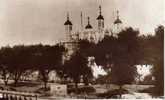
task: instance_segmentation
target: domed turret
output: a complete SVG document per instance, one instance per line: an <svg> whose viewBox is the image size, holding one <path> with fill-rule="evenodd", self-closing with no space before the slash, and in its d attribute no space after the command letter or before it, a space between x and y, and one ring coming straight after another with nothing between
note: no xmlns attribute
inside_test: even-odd
<svg viewBox="0 0 165 100"><path fill-rule="evenodd" d="M85 28L86 29L92 29L93 28L90 23L90 18L88 16L88 23Z"/></svg>
<svg viewBox="0 0 165 100"><path fill-rule="evenodd" d="M71 37L72 25L73 25L69 18L69 13L67 13L67 19L65 23L64 22L66 34L67 41L69 39L70 41Z"/></svg>
<svg viewBox="0 0 165 100"><path fill-rule="evenodd" d="M98 15L97 20L104 20L104 19L103 15L102 17L101 6L99 6L99 17Z"/></svg>
<svg viewBox="0 0 165 100"><path fill-rule="evenodd" d="M119 18L119 11L117 11L117 17L115 21L114 20L114 24L122 24L122 22Z"/></svg>
<svg viewBox="0 0 165 100"><path fill-rule="evenodd" d="M72 25L72 23L69 19L69 14L67 14L67 21L63 24L66 25Z"/></svg>
<svg viewBox="0 0 165 100"><path fill-rule="evenodd" d="M122 22L120 18L119 17L119 11L117 11L117 17L114 22L115 23L113 23L115 27L114 26L115 33L119 33L122 29Z"/></svg>
<svg viewBox="0 0 165 100"><path fill-rule="evenodd" d="M97 17L98 23L98 29L100 33L103 29L104 27L104 17L102 16L101 7L100 5L99 8L99 16Z"/></svg>

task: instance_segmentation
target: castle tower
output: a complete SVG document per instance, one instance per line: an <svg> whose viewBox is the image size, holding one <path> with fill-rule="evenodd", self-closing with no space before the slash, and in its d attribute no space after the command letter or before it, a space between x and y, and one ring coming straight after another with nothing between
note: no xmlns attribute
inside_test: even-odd
<svg viewBox="0 0 165 100"><path fill-rule="evenodd" d="M69 18L69 13L67 13L67 19L65 23L64 22L65 27L65 31L66 35L67 38L65 39L70 40L71 38L72 27L72 23Z"/></svg>
<svg viewBox="0 0 165 100"><path fill-rule="evenodd" d="M115 28L117 31L118 33L121 29L121 26L122 22L119 17L119 11L117 9L117 17L114 22Z"/></svg>
<svg viewBox="0 0 165 100"><path fill-rule="evenodd" d="M90 17L87 17L88 21L88 23L85 28L87 30L91 30L93 28L90 23Z"/></svg>
<svg viewBox="0 0 165 100"><path fill-rule="evenodd" d="M93 28L90 23L90 19L91 18L87 17L88 21L88 23L85 28L86 30L86 32L84 34L84 38L90 41L95 39L94 38L93 34L94 36L93 32Z"/></svg>
<svg viewBox="0 0 165 100"><path fill-rule="evenodd" d="M98 23L98 29L99 33L103 31L104 27L104 17L102 16L101 5L99 7L99 16L97 17Z"/></svg>

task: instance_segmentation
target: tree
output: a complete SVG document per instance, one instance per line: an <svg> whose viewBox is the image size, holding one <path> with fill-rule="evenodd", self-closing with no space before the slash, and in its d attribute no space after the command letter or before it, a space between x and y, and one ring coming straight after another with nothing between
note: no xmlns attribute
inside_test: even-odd
<svg viewBox="0 0 165 100"><path fill-rule="evenodd" d="M66 61L65 61L64 65L61 70L58 74L63 78L67 78L68 77L72 79L73 79L74 82L76 87L78 87L78 85L77 85L80 81L82 78L85 85L89 85L88 84L92 77L93 78L92 70L88 64L89 63L88 61L88 57L92 56L93 52L94 51L92 51L95 45L94 43L90 42L87 40L77 40L79 41L74 42L78 44L73 45L77 47L76 48L73 53L74 54L70 55L70 59Z"/></svg>
<svg viewBox="0 0 165 100"><path fill-rule="evenodd" d="M153 65L154 59L153 60L155 52L153 46L155 44L154 37L153 35L149 35L145 36L143 35L139 37L140 48L139 46L140 50L141 59L139 63L139 64L144 65Z"/></svg>
<svg viewBox="0 0 165 100"><path fill-rule="evenodd" d="M116 37L112 36L109 36L105 35L104 39L101 41L96 45L94 50L93 50L96 61L97 64L100 65L104 66L104 69L108 69L112 67L114 62L114 61L113 57L116 55L114 55L117 49L117 41Z"/></svg>
<svg viewBox="0 0 165 100"><path fill-rule="evenodd" d="M94 49L93 49L95 60L97 64L98 65L99 65L103 66L104 70L109 74L105 76L104 75L104 80L103 82L107 84L110 84L111 78L111 69L114 65L115 51L116 53L117 47L117 38L111 35L112 36L105 35L103 39L104 40L99 41L98 44L97 43Z"/></svg>
<svg viewBox="0 0 165 100"><path fill-rule="evenodd" d="M142 36L144 37L140 39L142 40L141 44L142 45L141 48L143 53L142 64L148 64L153 65L152 74L155 78L155 87L153 91L152 90L154 96L155 95L163 95L164 91L163 93L164 89L163 91L164 85L164 69L163 65L164 59L163 55L164 53L164 26L161 25L159 26L155 29L155 35Z"/></svg>
<svg viewBox="0 0 165 100"><path fill-rule="evenodd" d="M130 84L134 81L137 74L137 71L135 66L139 60L139 58L140 58L138 54L139 50L139 45L138 36L139 32L135 30L132 29L134 28L128 28L122 31L118 34L117 43L117 47L115 52L114 53L114 58L113 56L114 61L114 65L111 68L112 71L111 72L112 82L119 85L121 91L122 85L126 84Z"/></svg>
<svg viewBox="0 0 165 100"><path fill-rule="evenodd" d="M10 68L9 70L11 74L15 84L15 87L23 74L24 73L29 69L29 60L31 56L30 55L29 49L25 46L23 45L18 45L20 46L15 46L12 48L11 55L11 61L9 63Z"/></svg>
<svg viewBox="0 0 165 100"><path fill-rule="evenodd" d="M61 68L59 68L62 64L62 55L65 50L65 48L64 47L59 45L49 46L48 45L44 46L40 44L41 45L32 46L33 51L32 54L33 56L32 61L32 65L36 67L36 68L39 72L40 76L39 74L39 78L44 82L44 86L45 90L47 87L47 83L49 79L49 75L48 77L50 71L54 70L58 70Z"/></svg>
<svg viewBox="0 0 165 100"><path fill-rule="evenodd" d="M89 64L90 63L89 58L90 57L94 55L94 50L96 45L94 43L90 42L87 40L79 40L78 43L78 47L77 45L78 51L76 51L77 55L78 53L81 55L79 55L82 59L85 58L86 58L86 63L84 60L84 64L87 64L86 66L84 65L85 66L81 68L84 68L80 70L82 70L83 83L84 81L85 85L88 85L90 81L93 77L92 69L90 68L91 66Z"/></svg>
<svg viewBox="0 0 165 100"><path fill-rule="evenodd" d="M162 95L160 96L164 95L164 26L160 25L160 27L159 25L157 29L156 27L155 34L156 32L154 39L155 44L153 46L154 52L153 56L154 54L154 65L153 74L155 78L155 91L154 91L156 95Z"/></svg>
<svg viewBox="0 0 165 100"><path fill-rule="evenodd" d="M2 47L0 51L0 69L1 67L0 73L5 84L6 86L8 83L8 81L11 75L9 71L9 67L11 67L7 64L11 61L11 47L7 47L9 46L5 47Z"/></svg>
<svg viewBox="0 0 165 100"><path fill-rule="evenodd" d="M26 72L31 70L37 70L40 72L41 76L41 81L42 79L45 85L45 89L49 78L48 75L51 70L59 70L61 65L62 65L62 56L65 49L63 46L59 45L50 46L48 45L45 46L41 45L34 45L30 46L18 45L11 48L12 47L5 47L1 48L0 53L0 60L1 74L3 79L6 85L7 85L8 79L10 78L14 80L15 85L15 87L23 74L24 76Z"/></svg>
<svg viewBox="0 0 165 100"><path fill-rule="evenodd" d="M4 82L6 86L8 85L8 81L11 76L10 72L8 70L7 66L3 66L3 64L0 68L1 68L1 73L0 73Z"/></svg>
<svg viewBox="0 0 165 100"><path fill-rule="evenodd" d="M27 47L26 49L25 46L21 45L23 46L19 45L21 46L14 46L13 48L9 47L5 47L1 48L1 62L2 74L5 84L7 85L8 80L9 78L14 80L15 86L17 85L18 81L23 73L26 71L28 65L27 65L29 55L28 57Z"/></svg>
<svg viewBox="0 0 165 100"><path fill-rule="evenodd" d="M94 50L96 45L92 42L90 42L87 40L79 40L78 43L77 47L79 52L84 56L87 57L93 56L94 54Z"/></svg>
<svg viewBox="0 0 165 100"><path fill-rule="evenodd" d="M90 70L90 69L87 65L88 63L87 58L83 56L78 52L76 52L71 56L70 60L66 61L65 65L66 73L70 78L72 78L75 84L76 88L78 88L78 83L80 82L81 76L88 77L85 75L90 74L90 73L85 72Z"/></svg>

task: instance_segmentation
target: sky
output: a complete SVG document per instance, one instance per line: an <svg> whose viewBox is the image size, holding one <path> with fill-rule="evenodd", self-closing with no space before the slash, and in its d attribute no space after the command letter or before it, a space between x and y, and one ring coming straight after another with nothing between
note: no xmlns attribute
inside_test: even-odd
<svg viewBox="0 0 165 100"><path fill-rule="evenodd" d="M0 0L0 46L12 45L27 44L25 45L42 43L45 44L54 44L56 43L65 37L64 23L66 19L66 12L69 12L70 18L73 24L73 30L77 32L80 28L80 12L83 11L83 23L85 27L87 20L87 16L89 16L92 25L95 29L97 27L97 23L96 18L99 12L98 7L100 4L102 7L102 13L105 19L105 27L108 28L112 27L116 14L116 10L119 10L120 14L120 17L123 22L123 26L131 26L139 29L141 33L145 34L149 33L153 33L155 28L159 25L165 23L165 11L163 7L165 4L165 0Z"/></svg>

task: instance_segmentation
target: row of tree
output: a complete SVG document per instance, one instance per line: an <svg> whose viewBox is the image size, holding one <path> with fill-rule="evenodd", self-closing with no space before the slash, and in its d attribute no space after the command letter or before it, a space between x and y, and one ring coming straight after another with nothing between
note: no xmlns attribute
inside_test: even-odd
<svg viewBox="0 0 165 100"><path fill-rule="evenodd" d="M43 45L39 44L39 45L26 46L22 45L12 47L6 46L8 47L2 47L0 51L0 73L5 84L7 85L9 79L13 79L16 86L19 80L20 80L21 76L25 75L27 71L28 71L32 72L36 70L39 71L40 75L40 79L45 83L45 87L48 80L48 75L51 70L59 70L59 69L62 64L62 56L64 51L65 53L65 49L63 46L57 45L51 46L47 45Z"/></svg>

